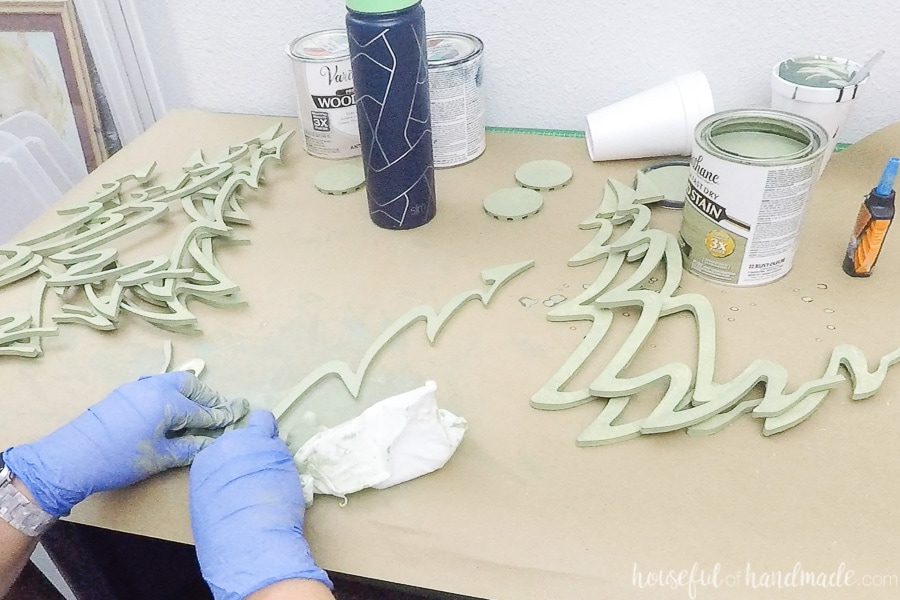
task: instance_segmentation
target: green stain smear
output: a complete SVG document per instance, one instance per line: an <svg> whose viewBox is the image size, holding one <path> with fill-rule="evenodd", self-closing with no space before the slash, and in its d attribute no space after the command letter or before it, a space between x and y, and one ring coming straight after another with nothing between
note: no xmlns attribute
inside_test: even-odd
<svg viewBox="0 0 900 600"><path fill-rule="evenodd" d="M831 58L810 56L786 60L779 65L779 75L784 79L795 84L815 87L830 88L840 88L846 86L856 73L856 69L846 63L839 62Z"/></svg>

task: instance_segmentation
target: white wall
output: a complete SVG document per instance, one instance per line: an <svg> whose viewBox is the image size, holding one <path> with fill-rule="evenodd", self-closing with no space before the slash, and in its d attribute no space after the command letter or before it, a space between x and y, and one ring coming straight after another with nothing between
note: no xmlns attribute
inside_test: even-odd
<svg viewBox="0 0 900 600"><path fill-rule="evenodd" d="M652 86L678 74L698 69L706 72L719 110L768 106L770 69L779 59L804 54L833 54L862 62L882 47L887 51L858 100L840 141L852 141L900 119L900 52L892 43L900 30L900 3L874 0L647 0L643 1L579 0L423 0L429 30L453 30L473 33L485 41L485 78L488 125L583 130L583 117L589 111ZM342 27L345 11L342 0L156 0L136 3L168 109L190 107L220 111L296 116L293 78L284 48L293 37L321 29Z"/></svg>

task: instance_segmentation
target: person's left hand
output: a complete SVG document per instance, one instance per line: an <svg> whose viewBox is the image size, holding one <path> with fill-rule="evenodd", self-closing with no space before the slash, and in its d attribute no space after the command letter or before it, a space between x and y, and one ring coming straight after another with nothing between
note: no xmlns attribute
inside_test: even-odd
<svg viewBox="0 0 900 600"><path fill-rule="evenodd" d="M116 388L104 399L70 422L35 442L14 447L3 453L3 459L10 470L29 490L37 503L54 518L67 515L74 505L93 493L123 487L170 468L189 465L196 454L213 440L194 431L223 428L243 417L250 408L245 399L228 400L204 384L190 372L180 371L142 378Z"/></svg>
<svg viewBox="0 0 900 600"><path fill-rule="evenodd" d="M286 580L314 580L329 588L333 587L328 575L315 563L303 531L305 509L300 477L288 447L278 434L276 421L271 411L257 410L250 413L245 427L226 432L196 457L190 471L190 502L191 524L200 570L216 600L239 600L273 584Z"/></svg>

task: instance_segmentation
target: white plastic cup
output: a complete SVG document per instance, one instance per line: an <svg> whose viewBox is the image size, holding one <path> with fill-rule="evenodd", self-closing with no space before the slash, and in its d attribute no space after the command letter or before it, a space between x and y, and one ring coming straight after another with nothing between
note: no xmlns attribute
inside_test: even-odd
<svg viewBox="0 0 900 600"><path fill-rule="evenodd" d="M714 112L714 104L708 81L702 72L696 71L677 77L670 81L590 113L587 117L586 140L590 158L594 161L599 161L674 155L690 155L693 147L695 130L697 123Z"/></svg>
<svg viewBox="0 0 900 600"><path fill-rule="evenodd" d="M806 117L820 124L830 136L830 140L823 156L821 170L824 169L834 150L840 130L847 121L860 87L868 80L868 76L855 85L847 85L851 76L862 66L858 63L841 58L818 55L782 60L774 66L772 72L772 108ZM839 78L834 78L829 84L823 84L821 74L816 76L815 67L811 66L807 68L811 74L810 81L815 77L819 79L819 85L800 84L797 76L786 75L794 80L785 79L783 67L786 63L799 61L824 61L819 68L819 74L824 63L831 63L836 71L843 73L843 81Z"/></svg>

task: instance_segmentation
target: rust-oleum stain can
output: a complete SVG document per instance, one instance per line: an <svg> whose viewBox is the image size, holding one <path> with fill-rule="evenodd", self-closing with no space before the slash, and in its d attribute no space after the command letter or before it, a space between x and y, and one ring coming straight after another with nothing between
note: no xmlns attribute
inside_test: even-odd
<svg viewBox="0 0 900 600"><path fill-rule="evenodd" d="M749 109L715 113L697 125L679 239L686 270L708 281L739 286L761 285L776 280L789 273L797 245L805 208L812 186L818 178L820 166L829 138L825 130L812 120L785 112L765 109Z"/></svg>

